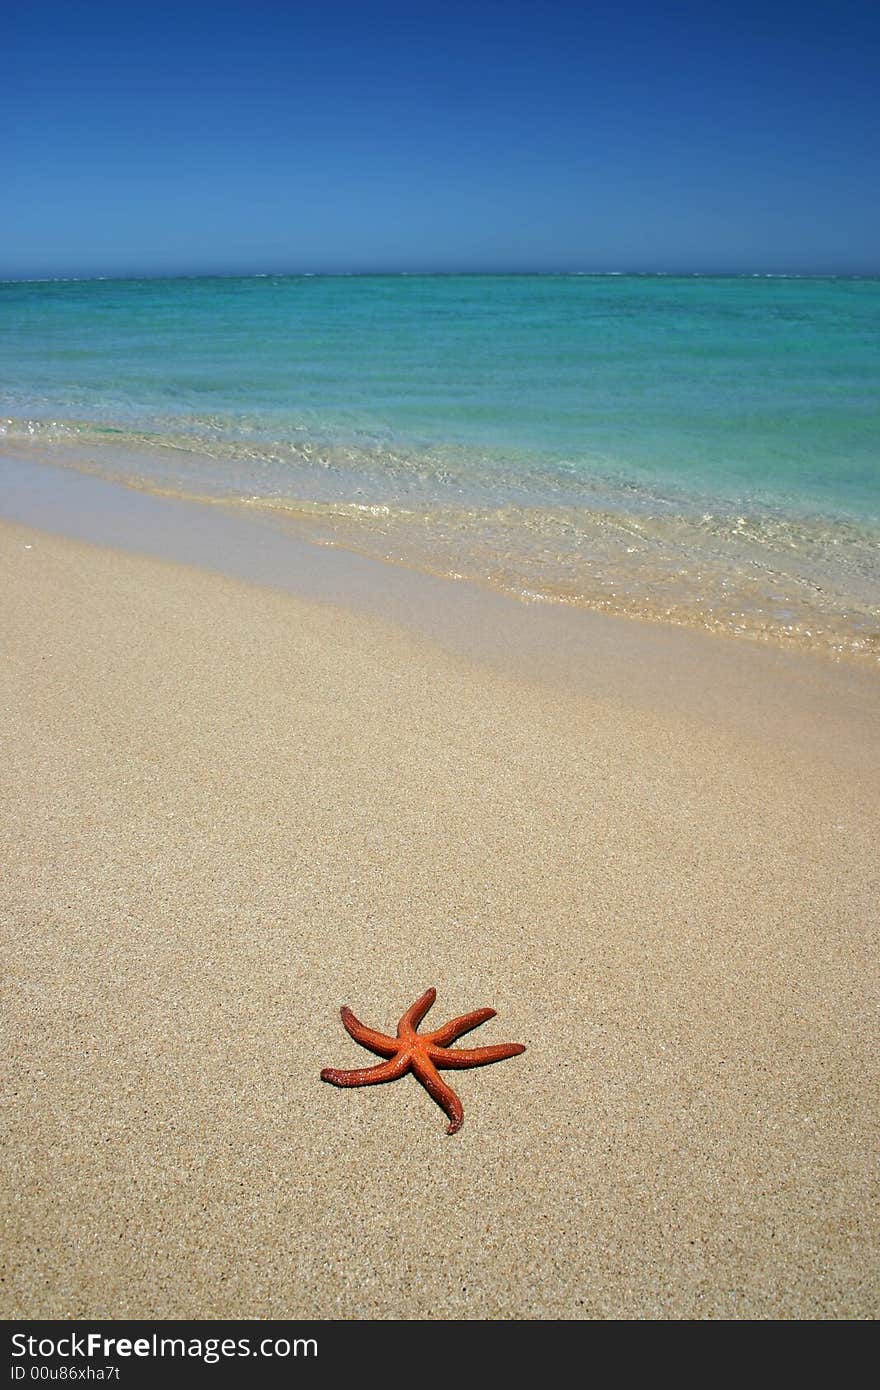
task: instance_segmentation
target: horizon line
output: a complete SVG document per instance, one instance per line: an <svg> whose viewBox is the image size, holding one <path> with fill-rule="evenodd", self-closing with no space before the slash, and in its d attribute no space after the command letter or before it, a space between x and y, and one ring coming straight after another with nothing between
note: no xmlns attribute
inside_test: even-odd
<svg viewBox="0 0 880 1390"><path fill-rule="evenodd" d="M0 275L0 284L77 283L123 282L141 280L170 281L215 279L232 280L249 279L424 278L658 278L681 279L816 279L874 280L880 278L880 270L846 271L682 270L646 270L626 269L604 270L553 270L521 269L489 270L464 269L456 270L332 270L222 271L218 270L67 275Z"/></svg>

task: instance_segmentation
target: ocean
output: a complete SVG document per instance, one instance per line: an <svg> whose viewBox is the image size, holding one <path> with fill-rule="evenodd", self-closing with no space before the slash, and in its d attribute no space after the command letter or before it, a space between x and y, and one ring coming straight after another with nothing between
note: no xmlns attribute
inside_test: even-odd
<svg viewBox="0 0 880 1390"><path fill-rule="evenodd" d="M248 509L311 539L456 579L492 586L531 602L562 603L877 660L880 642L880 280L571 274L538 276L275 276L0 283L0 444L5 453L87 470L144 489Z"/></svg>

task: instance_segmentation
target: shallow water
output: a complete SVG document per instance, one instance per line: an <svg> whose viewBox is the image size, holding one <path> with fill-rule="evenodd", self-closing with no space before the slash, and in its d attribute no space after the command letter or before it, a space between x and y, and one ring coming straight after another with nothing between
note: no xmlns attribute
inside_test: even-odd
<svg viewBox="0 0 880 1390"><path fill-rule="evenodd" d="M7 448L144 487L259 509L304 536L444 575L468 578L536 601L563 602L864 656L880 653L880 450L880 281L575 275L538 277L315 277L0 284L0 406Z"/></svg>

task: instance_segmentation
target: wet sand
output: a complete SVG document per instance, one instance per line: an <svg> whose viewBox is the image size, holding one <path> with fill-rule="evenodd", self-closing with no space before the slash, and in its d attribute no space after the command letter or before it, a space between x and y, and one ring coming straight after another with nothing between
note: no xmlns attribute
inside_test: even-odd
<svg viewBox="0 0 880 1390"><path fill-rule="evenodd" d="M9 1107L3 1137L5 1317L874 1317L880 1309L877 1251L877 1103L878 703L866 678L828 664L797 666L757 647L624 624L584 627L583 657L531 665L479 658L462 642L430 640L390 617L2 522L0 849ZM489 1004L499 1011L472 1042L523 1041L526 1054L484 1069L447 1074L465 1103L464 1130L448 1139L444 1116L412 1076L384 1087L340 1091L319 1081L322 1066L361 1066L372 1060L342 1032L340 1004L384 1031L427 985L439 992L429 1023Z"/></svg>

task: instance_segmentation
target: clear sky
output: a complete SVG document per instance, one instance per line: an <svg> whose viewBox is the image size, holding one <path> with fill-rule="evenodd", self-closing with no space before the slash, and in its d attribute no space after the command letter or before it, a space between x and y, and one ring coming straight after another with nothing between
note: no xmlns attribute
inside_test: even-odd
<svg viewBox="0 0 880 1390"><path fill-rule="evenodd" d="M563 269L880 271L880 4L770 0L595 3L397 0L165 3L22 0L6 9L0 98L3 204L0 220L0 276L200 272Z"/></svg>

